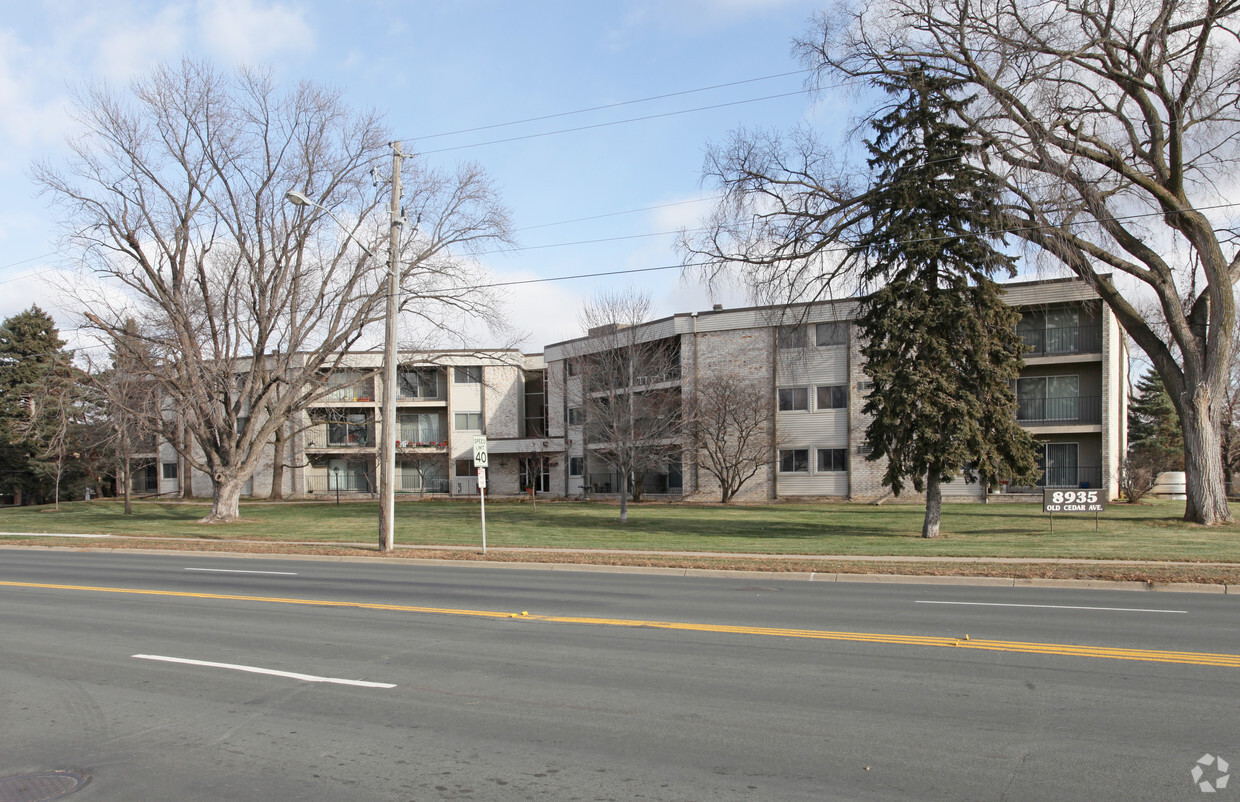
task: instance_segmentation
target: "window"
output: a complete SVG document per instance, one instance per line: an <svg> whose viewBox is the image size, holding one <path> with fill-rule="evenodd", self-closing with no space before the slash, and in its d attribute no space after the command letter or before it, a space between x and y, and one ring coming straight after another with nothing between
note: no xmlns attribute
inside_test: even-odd
<svg viewBox="0 0 1240 802"><path fill-rule="evenodd" d="M569 474L573 476L580 476L584 474L584 457L569 457Z"/></svg>
<svg viewBox="0 0 1240 802"><path fill-rule="evenodd" d="M847 461L847 449L817 449L817 472L839 472L848 470Z"/></svg>
<svg viewBox="0 0 1240 802"><path fill-rule="evenodd" d="M585 412L582 407L568 408L568 424L576 426L585 424Z"/></svg>
<svg viewBox="0 0 1240 802"><path fill-rule="evenodd" d="M808 449L781 449L779 452L779 471L782 473L808 473L808 466L809 462L808 457L809 452Z"/></svg>
<svg viewBox="0 0 1240 802"><path fill-rule="evenodd" d="M831 386L817 386L816 391L816 406L817 410L836 409L846 409L848 405L848 389L846 385L835 385Z"/></svg>
<svg viewBox="0 0 1240 802"><path fill-rule="evenodd" d="M168 480L174 480L178 478L178 464L175 462L166 462L162 464L163 472L163 479Z"/></svg>
<svg viewBox="0 0 1240 802"><path fill-rule="evenodd" d="M783 349L804 348L806 345L806 326L797 325L795 326L782 326L778 327L776 337L777 343L777 347Z"/></svg>
<svg viewBox="0 0 1240 802"><path fill-rule="evenodd" d="M476 475L476 468L472 459L459 459L455 461L455 475L458 477L470 477Z"/></svg>
<svg viewBox="0 0 1240 802"><path fill-rule="evenodd" d="M808 389L803 388L782 388L778 390L778 407L779 411L808 411Z"/></svg>
<svg viewBox="0 0 1240 802"><path fill-rule="evenodd" d="M480 413L455 413L455 423L454 428L457 430L481 430L482 426Z"/></svg>
<svg viewBox="0 0 1240 802"><path fill-rule="evenodd" d="M418 368L399 372L398 377L398 398L434 399L439 397L439 368Z"/></svg>
<svg viewBox="0 0 1240 802"><path fill-rule="evenodd" d="M440 423L440 416L436 413L420 413L416 414L403 414L399 416L400 431L398 440L414 445L438 443L446 439L442 435Z"/></svg>
<svg viewBox="0 0 1240 802"><path fill-rule="evenodd" d="M454 383L459 384L480 384L482 381L482 366L462 366L454 368Z"/></svg>
<svg viewBox="0 0 1240 802"><path fill-rule="evenodd" d="M578 366L575 359L568 359L566 362L567 375L571 377L577 375L578 371Z"/></svg>
<svg viewBox="0 0 1240 802"><path fill-rule="evenodd" d="M547 492L550 486L549 461L547 457L522 457L519 462L519 486L525 491L532 489L536 492Z"/></svg>
<svg viewBox="0 0 1240 802"><path fill-rule="evenodd" d="M815 341L817 346L831 346L847 344L847 338L848 332L847 323L841 322L832 322L830 323L820 323L815 325Z"/></svg>
<svg viewBox="0 0 1240 802"><path fill-rule="evenodd" d="M1079 443L1047 443L1039 461L1044 470L1043 481L1046 487L1077 487L1079 483L1078 469L1079 465Z"/></svg>
<svg viewBox="0 0 1240 802"><path fill-rule="evenodd" d="M1080 417L1079 377L1075 375L1067 376L1029 377L1019 379L1017 385L1018 406L1017 419L1021 421L1077 421Z"/></svg>

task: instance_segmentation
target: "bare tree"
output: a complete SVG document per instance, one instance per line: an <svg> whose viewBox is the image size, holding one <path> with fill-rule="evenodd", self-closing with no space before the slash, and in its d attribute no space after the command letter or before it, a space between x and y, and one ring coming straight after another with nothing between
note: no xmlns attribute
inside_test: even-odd
<svg viewBox="0 0 1240 802"><path fill-rule="evenodd" d="M780 444L773 438L775 414L769 391L757 382L746 380L734 374L724 374L704 379L696 389L690 422L694 435L698 468L713 476L719 484L722 503L728 503L748 480L773 462Z"/></svg>
<svg viewBox="0 0 1240 802"><path fill-rule="evenodd" d="M684 418L680 388L679 344L677 338L661 338L649 325L650 299L632 290L601 295L582 310L582 321L588 331L588 338L579 342L571 355L581 380L580 402L585 418L588 454L608 466L618 477L620 497L620 522L627 522L629 494L646 473L662 471L683 453Z"/></svg>
<svg viewBox="0 0 1240 802"><path fill-rule="evenodd" d="M84 266L102 280L99 292L80 299L90 325L113 340L127 317L137 317L147 356L138 369L157 388L166 405L160 427L190 465L209 476L214 492L209 522L237 519L241 487L260 465L266 447L294 411L328 392L327 380L366 330L384 315L384 263L374 257L390 234L383 190L372 185L371 172L386 162L388 136L373 113L355 113L335 94L307 82L282 92L265 72L245 70L226 76L201 63L161 67L120 95L100 86L80 92L75 108L84 133L72 143L75 156L63 170L36 164L34 178L62 211L66 238ZM399 246L402 308L428 326L469 313L494 320L494 306L462 252L507 239L507 217L486 177L472 165L447 175L413 163L404 175L406 215L421 224L402 228ZM283 197L294 188L323 208L289 206Z"/></svg>
<svg viewBox="0 0 1240 802"><path fill-rule="evenodd" d="M1229 521L1220 461L1220 419L1236 325L1233 286L1240 272L1237 230L1226 193L1240 142L1240 2L1233 0L1154 0L1138 3L1109 0L872 0L823 16L797 48L821 80L870 87L873 82L925 69L959 81L976 100L962 119L973 139L985 147L977 161L1004 186L996 228L1023 240L1031 253L1065 265L1097 291L1161 375L1183 423L1188 481L1185 519L1209 525ZM833 255L856 221L865 197L865 169L835 156L807 131L786 137L742 132L709 156L706 171L727 193L707 233L687 245L719 271L738 263L765 288L814 293L841 284L841 262ZM1142 320L1133 286L1155 296L1168 338ZM1130 280L1112 282L1108 272Z"/></svg>

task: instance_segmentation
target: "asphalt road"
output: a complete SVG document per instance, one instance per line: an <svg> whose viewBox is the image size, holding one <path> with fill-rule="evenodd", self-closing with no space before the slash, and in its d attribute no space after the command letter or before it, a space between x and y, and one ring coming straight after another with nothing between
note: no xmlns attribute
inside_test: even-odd
<svg viewBox="0 0 1240 802"><path fill-rule="evenodd" d="M1189 772L1206 753L1240 765L1240 598L1225 595L801 582L745 577L716 579L484 567L2 550L0 571L0 777L58 769L87 772L92 780L70 800L615 799L697 800L878 799L1184 799L1240 797L1240 782L1204 798ZM1202 770L1203 781L1219 780L1216 763Z"/></svg>

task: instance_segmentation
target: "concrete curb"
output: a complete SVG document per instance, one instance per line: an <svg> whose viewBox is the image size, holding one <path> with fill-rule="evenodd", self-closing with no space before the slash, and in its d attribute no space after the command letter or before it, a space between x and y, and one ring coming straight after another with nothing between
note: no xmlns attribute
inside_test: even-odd
<svg viewBox="0 0 1240 802"><path fill-rule="evenodd" d="M766 581L801 581L851 583L1077 589L1170 592L1240 595L1240 585L1138 581L1050 579L952 575L936 576L885 574L790 572L605 565L600 564L482 561L435 558L404 558L328 555L264 554L218 551L181 551L166 549L118 549L61 546L15 546L0 544L0 549L19 549L97 553L116 553L211 558L269 559L395 565L421 565L564 571L681 577L760 579Z"/></svg>

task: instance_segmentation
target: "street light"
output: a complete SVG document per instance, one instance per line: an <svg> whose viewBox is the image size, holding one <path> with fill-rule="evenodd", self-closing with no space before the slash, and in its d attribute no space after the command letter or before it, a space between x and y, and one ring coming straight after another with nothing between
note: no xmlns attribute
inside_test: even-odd
<svg viewBox="0 0 1240 802"><path fill-rule="evenodd" d="M395 405L396 387L396 355L399 272L397 259L399 244L399 228L404 221L400 211L401 187L401 162L403 157L400 141L390 143L393 150L393 163L391 179L390 226L385 321L385 335L382 374L383 391L381 403L381 417L382 435L380 439L380 503L379 546L381 551L388 551L394 548L394 492L396 417ZM311 206L326 212L370 257L375 255L354 238L347 228L332 212L296 190L288 190L284 198L295 206Z"/></svg>

